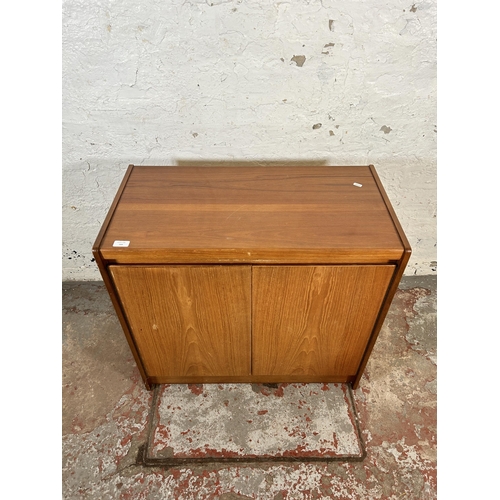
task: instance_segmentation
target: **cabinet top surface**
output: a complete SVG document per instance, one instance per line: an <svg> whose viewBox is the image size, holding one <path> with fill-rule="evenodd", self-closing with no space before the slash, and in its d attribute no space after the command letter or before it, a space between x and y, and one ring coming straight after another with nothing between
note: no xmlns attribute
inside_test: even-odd
<svg viewBox="0 0 500 500"><path fill-rule="evenodd" d="M122 186L94 247L108 261L128 263L177 263L305 262L383 262L400 259L407 245L402 239L396 217L377 177L369 166L349 167L183 167L130 166Z"/></svg>

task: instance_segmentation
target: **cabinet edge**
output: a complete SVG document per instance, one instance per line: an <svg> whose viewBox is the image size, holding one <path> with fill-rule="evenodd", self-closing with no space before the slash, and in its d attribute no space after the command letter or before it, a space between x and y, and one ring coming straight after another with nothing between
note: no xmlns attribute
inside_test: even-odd
<svg viewBox="0 0 500 500"><path fill-rule="evenodd" d="M369 167L374 179L377 186L392 220L400 239L404 249L404 254L402 258L402 261L407 258L406 254L411 253L411 247L403 229L395 211L386 192L375 168L372 164Z"/></svg>
<svg viewBox="0 0 500 500"><path fill-rule="evenodd" d="M94 253L98 267L116 313L130 349L147 390L152 390L152 383L146 373L143 363L129 327L128 322L123 311L119 297L108 271L107 267L102 259L99 251L95 251Z"/></svg>
<svg viewBox="0 0 500 500"><path fill-rule="evenodd" d="M390 307L411 254L411 251L405 249L405 251L400 262L396 267L391 281L389 285L372 332L360 364L354 381L352 385L353 389L357 389L364 372L367 363L386 317Z"/></svg>
<svg viewBox="0 0 500 500"><path fill-rule="evenodd" d="M130 164L127 169L117 192L109 209L105 219L102 225L94 243L92 249L94 256L100 251L100 246L114 213L120 199L134 167L134 165Z"/></svg>

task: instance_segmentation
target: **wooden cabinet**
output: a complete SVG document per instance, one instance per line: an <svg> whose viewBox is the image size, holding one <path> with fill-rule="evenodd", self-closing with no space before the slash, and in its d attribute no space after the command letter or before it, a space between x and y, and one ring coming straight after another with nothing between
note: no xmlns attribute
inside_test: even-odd
<svg viewBox="0 0 500 500"><path fill-rule="evenodd" d="M357 386L411 252L410 247L373 166L351 167L151 167L130 165L92 250L147 388L156 383L281 382L349 382Z"/></svg>

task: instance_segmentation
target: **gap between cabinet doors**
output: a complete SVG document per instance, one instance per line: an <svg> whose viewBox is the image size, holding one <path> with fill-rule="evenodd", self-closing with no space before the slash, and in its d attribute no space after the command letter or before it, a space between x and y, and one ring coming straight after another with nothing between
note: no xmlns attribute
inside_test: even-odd
<svg viewBox="0 0 500 500"><path fill-rule="evenodd" d="M356 376L395 269L396 265L243 265L111 265L109 271L147 375L155 384L170 381L265 381L347 381ZM191 339L180 338L173 325L167 326L165 317L158 320L155 310L163 310L158 304L159 296L170 296L170 314L178 308L175 304L183 301L192 305L192 300L182 286L188 288L198 307L197 314L187 307L184 318L179 312L178 323L190 321L195 325L201 324L198 333L190 331ZM161 342L152 331L163 321L162 329L172 329ZM246 326L231 323L243 313L239 308L245 308L248 319L243 318ZM196 286L209 293L204 307L201 291L196 298ZM181 277L169 287L164 281L171 275ZM214 314L209 299L220 294ZM217 289L221 282L223 291ZM249 290L238 290L247 286Z"/></svg>

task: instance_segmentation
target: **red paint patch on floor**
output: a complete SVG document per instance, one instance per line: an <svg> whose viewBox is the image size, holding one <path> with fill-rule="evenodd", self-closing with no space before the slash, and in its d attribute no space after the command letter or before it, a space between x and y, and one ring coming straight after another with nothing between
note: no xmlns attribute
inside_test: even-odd
<svg viewBox="0 0 500 500"><path fill-rule="evenodd" d="M203 394L203 384L188 384L188 387L191 392L196 395L200 395Z"/></svg>
<svg viewBox="0 0 500 500"><path fill-rule="evenodd" d="M147 461L196 458L217 459L239 458L250 459L262 458L273 459L285 457L308 458L352 457L358 459L364 452L355 421L353 403L347 396L347 389L340 384L331 384L326 391L320 384L281 384L273 386L242 384L205 384L202 389L204 398L199 398L200 386L174 384L158 387L157 407L153 413L156 417L153 423L152 441L148 443L146 457Z"/></svg>
<svg viewBox="0 0 500 500"><path fill-rule="evenodd" d="M416 287L397 292L358 389L354 392L360 427L366 442L367 456L363 462L349 463L343 460L334 463L312 462L302 456L290 456L287 463L237 464L218 463L147 468L136 463L138 447L147 441L148 419L153 392L145 391L138 370L131 371L129 364L135 363L126 350L118 365L126 382L115 383L107 392L94 390L103 384L103 363L90 364L85 376L93 383L85 384L83 377L78 377L80 350L68 350L64 391L66 428L63 437L63 498L117 498L141 500L243 498L259 500L333 498L345 500L388 499L436 500L437 496L436 461L436 362L427 353L434 353L435 323L426 314L435 312L435 290L430 294ZM94 326L88 323L89 314L72 312L65 321L68 336L87 338L91 329L95 328L96 360L108 359L118 344L115 336L125 343L117 321L103 334L103 326L113 312L109 303L109 312L100 316ZM193 428L198 412L188 414L193 421L178 430L193 449L205 450ZM304 419L304 430L314 405L308 404L307 395L290 402L290 411ZM280 398L278 384L270 384L258 390L264 401L286 401L287 389ZM108 302L103 285L84 284L93 292L87 296L98 305ZM244 454L243 446L232 448L240 431L236 428L221 450ZM230 411L240 391L235 387L220 403L220 408ZM266 427L268 414L259 415L267 406L257 407L248 420ZM87 412L81 412L81 397L86 389L89 393L88 401L99 401L100 405ZM202 395L187 389L189 394L199 407L210 399L204 389ZM309 453L303 443L297 443L284 453ZM184 411L183 404L173 398L169 405L173 414ZM318 383L317 397L328 397L326 387ZM310 427L310 435L320 438L319 430ZM328 453L328 446L319 444L317 450ZM332 433L328 436L333 446L338 437ZM228 425L235 424L234 419L221 419ZM296 422L290 422L290 432L297 427ZM171 451L164 449L164 457Z"/></svg>

